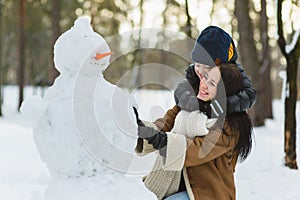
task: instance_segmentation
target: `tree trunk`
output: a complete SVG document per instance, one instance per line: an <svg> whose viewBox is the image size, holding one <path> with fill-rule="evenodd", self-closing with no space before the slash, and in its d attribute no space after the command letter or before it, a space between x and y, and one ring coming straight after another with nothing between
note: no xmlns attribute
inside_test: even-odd
<svg viewBox="0 0 300 200"><path fill-rule="evenodd" d="M49 84L53 84L55 79L58 77L59 73L57 69L55 68L54 59L54 45L56 41L60 34L60 28L59 24L60 18L60 0L52 0L52 46L51 44L52 49L51 54L52 66L50 70L49 77Z"/></svg>
<svg viewBox="0 0 300 200"><path fill-rule="evenodd" d="M2 87L2 83L0 83L0 117L3 116L2 109L3 100ZM2 73L1 71L1 75L2 77Z"/></svg>
<svg viewBox="0 0 300 200"><path fill-rule="evenodd" d="M191 27L192 29L191 21L191 17L189 11L188 0L185 0L185 6L186 4L185 11L187 18L185 30L186 35L190 37L191 39L192 37L192 32Z"/></svg>
<svg viewBox="0 0 300 200"><path fill-rule="evenodd" d="M19 93L19 99L18 108L20 108L23 101L24 85L24 77L25 59L25 50L24 45L25 41L25 32L24 28L25 18L25 10L24 5L25 7L25 1L23 0L19 0L19 24L18 37L19 39L18 44L19 42L18 49L18 61L19 66L18 75Z"/></svg>
<svg viewBox="0 0 300 200"><path fill-rule="evenodd" d="M2 31L0 31L0 116L3 116L2 111L2 106L3 100L2 93L3 75L4 70L3 69L2 54L3 54L2 45ZM2 1L0 1L0 30L4 30L2 28Z"/></svg>
<svg viewBox="0 0 300 200"><path fill-rule="evenodd" d="M285 121L284 130L285 138L284 142L285 160L285 165L292 169L298 169L296 158L296 112L297 90L297 69L299 60L300 52L300 34L298 35L297 42L292 51L288 52L286 50L286 41L284 37L283 31L282 14L281 15L282 9L282 0L277 0L277 10L278 38L277 42L280 48L282 53L286 59L287 63L286 72L287 77L286 82L285 95L286 93L285 102Z"/></svg>
<svg viewBox="0 0 300 200"><path fill-rule="evenodd" d="M242 64L252 79L254 87L257 91L257 95L256 102L252 110L252 115L254 126L263 126L265 118L264 114L263 95L263 83L262 78L259 73L260 64L257 58L257 51L255 46L255 42L253 36L253 26L249 14L249 0L242 1L236 0L235 3L235 14L237 18L238 22L238 30L240 37L238 45L239 50L241 54Z"/></svg>
<svg viewBox="0 0 300 200"><path fill-rule="evenodd" d="M263 103L265 118L273 118L272 107L272 88L270 76L271 61L270 56L269 40L268 35L268 20L266 10L266 0L261 0L261 4L260 21L261 22L260 27L260 31L262 47L262 51L261 56L262 54L261 63L261 67L259 73L262 77L263 83L264 89L263 87L264 93Z"/></svg>
<svg viewBox="0 0 300 200"><path fill-rule="evenodd" d="M142 75L143 73L140 66L142 63L143 49L141 49L142 31L142 29L144 18L143 19L144 12L143 10L144 0L141 0L139 6L140 15L139 26L139 34L137 42L134 38L134 35L133 35L135 31L132 32L131 38L135 45L135 50L133 51L133 55L134 59L132 61L132 67L134 67L138 66L135 70L131 70L131 79L129 82L129 86L130 90L133 89L135 89L141 86L142 79ZM134 26L134 24L132 21L132 25Z"/></svg>
<svg viewBox="0 0 300 200"><path fill-rule="evenodd" d="M297 88L297 70L298 58L293 57L293 55L289 55L287 59L287 81L288 89L287 87L288 93L289 95L286 96L285 101L285 122L284 131L285 133L284 150L286 154L285 157L285 165L293 169L298 169L296 158L296 114Z"/></svg>

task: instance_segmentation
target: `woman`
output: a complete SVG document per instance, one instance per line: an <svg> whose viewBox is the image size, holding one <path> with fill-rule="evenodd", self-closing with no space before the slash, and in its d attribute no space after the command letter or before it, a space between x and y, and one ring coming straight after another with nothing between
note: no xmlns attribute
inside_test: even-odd
<svg viewBox="0 0 300 200"><path fill-rule="evenodd" d="M192 88L196 91L198 90L200 81L205 74L213 67L222 63L234 63L240 71L244 79L242 89L237 93L227 96L227 107L226 112L229 113L240 112L245 111L253 106L256 98L256 91L253 87L251 82L243 68L237 61L238 56L233 39L229 34L219 27L213 26L209 26L200 33L195 42L194 47L191 53L191 58L193 62L187 69L186 77ZM193 111L198 110L199 106L197 103L197 99L193 97L193 92L188 91L180 82L175 92L176 105L182 109L180 110ZM201 109L209 114L211 108L206 106ZM182 90L186 93L183 97L180 93Z"/></svg>
<svg viewBox="0 0 300 200"><path fill-rule="evenodd" d="M169 132L173 127L176 116L181 109L177 105L173 109L169 110L163 119L159 119L154 123L156 127L154 128L146 126L137 118L139 126L138 131L139 137L145 140L139 139L136 151L143 154L150 152L151 148L159 150L161 156L157 159L153 170L145 180L145 185L161 199L194 199L216 199L220 200L235 199L235 187L233 175L238 158L242 161L246 159L250 152L252 143L252 126L250 118L246 112L227 114L223 126L222 117L218 117L218 122L214 127L210 129L208 134L204 137L197 136L192 139ZM200 83L198 98L204 101L211 101L215 98L219 98L217 94L221 92L222 80L225 88L226 96L236 93L243 88L243 78L237 67L233 64L222 64L210 70ZM181 123L179 120L175 123ZM156 128L162 131L155 130Z"/></svg>

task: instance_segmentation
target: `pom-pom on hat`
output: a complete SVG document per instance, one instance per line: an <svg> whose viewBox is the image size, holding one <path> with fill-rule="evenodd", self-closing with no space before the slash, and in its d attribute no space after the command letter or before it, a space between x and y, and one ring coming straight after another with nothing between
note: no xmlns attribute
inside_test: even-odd
<svg viewBox="0 0 300 200"><path fill-rule="evenodd" d="M193 61L199 63L205 64L209 66L213 66L217 65L221 63L231 63L236 61L238 56L236 50L234 42L230 35L220 28L215 26L210 26L205 28L198 37L194 47L192 51L192 55L191 56Z"/></svg>

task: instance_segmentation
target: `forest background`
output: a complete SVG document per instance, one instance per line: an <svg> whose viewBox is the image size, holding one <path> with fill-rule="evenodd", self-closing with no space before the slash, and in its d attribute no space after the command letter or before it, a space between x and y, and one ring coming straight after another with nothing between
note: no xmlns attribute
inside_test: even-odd
<svg viewBox="0 0 300 200"><path fill-rule="evenodd" d="M218 0L165 0L161 1L147 0L72 0L0 0L0 116L4 115L1 108L4 99L2 89L8 85L17 85L19 89L19 106L24 99L24 86L50 87L59 73L54 67L53 58L53 46L59 35L70 28L77 17L84 15L90 16L91 23L95 31L106 39L130 31L148 28L166 30L182 33L189 38L195 39L204 28L210 25L218 25L232 35L238 49L239 61L242 65L251 79L257 91L257 102L250 112L255 126L264 126L266 118L273 118L272 107L272 99L285 98L285 149L286 155L285 164L291 168L297 168L295 148L296 150L296 101L300 99L299 85L300 81L300 74L298 70L300 50L300 0L275 1L269 0L230 0L226 1ZM137 49L126 54L115 60L104 73L107 80L115 84L122 76L136 66L148 63L159 63L173 68L183 74L191 60L173 54L160 48L166 40L171 41L168 48L178 48L187 53L191 51L193 44L184 44L179 40L162 33L157 35L157 48L147 49ZM132 87L149 75L147 70L141 70L132 75ZM142 38L138 36L130 38L130 45L139 46ZM155 89L166 89L159 85L145 85L144 88ZM160 79L165 80L164 73L160 73ZM128 89L132 89L129 83Z"/></svg>

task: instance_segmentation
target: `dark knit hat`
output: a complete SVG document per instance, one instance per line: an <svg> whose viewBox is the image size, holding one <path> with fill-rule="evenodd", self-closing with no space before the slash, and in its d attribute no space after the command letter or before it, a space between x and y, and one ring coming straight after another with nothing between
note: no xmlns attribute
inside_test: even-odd
<svg viewBox="0 0 300 200"><path fill-rule="evenodd" d="M191 56L193 61L199 63L205 64L210 66L214 66L223 63L232 63L236 61L238 56L236 50L234 42L230 35L220 28L215 26L210 26L205 28L198 37L194 47L192 51L192 55ZM208 59L208 55L210 56Z"/></svg>

